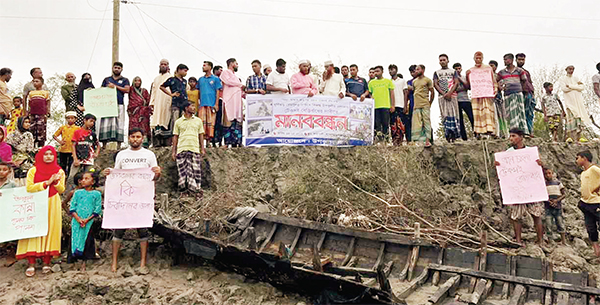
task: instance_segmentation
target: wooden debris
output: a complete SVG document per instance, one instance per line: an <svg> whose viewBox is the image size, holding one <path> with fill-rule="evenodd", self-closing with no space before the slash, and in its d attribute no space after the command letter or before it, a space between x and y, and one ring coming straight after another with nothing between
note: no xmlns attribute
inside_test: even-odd
<svg viewBox="0 0 600 305"><path fill-rule="evenodd" d="M460 283L461 275L456 275L449 279L437 289L435 293L431 296L430 296L428 300L429 304L439 304L447 297L451 296Z"/></svg>
<svg viewBox="0 0 600 305"><path fill-rule="evenodd" d="M471 296L470 305L478 305L482 303L491 291L493 283L493 280L479 279L476 286L474 291Z"/></svg>
<svg viewBox="0 0 600 305"><path fill-rule="evenodd" d="M296 249L297 246L302 232L303 230L302 228L298 228L294 239L292 243L290 249L292 254L292 258L295 255Z"/></svg>
<svg viewBox="0 0 600 305"><path fill-rule="evenodd" d="M440 247L440 252L438 253L438 257L436 263L440 265L443 265L443 260L445 252L445 248L443 246L441 249ZM439 283L440 277L440 273L439 271L435 271L432 278L432 285L437 286Z"/></svg>
<svg viewBox="0 0 600 305"><path fill-rule="evenodd" d="M254 227L250 227L246 229L247 231L249 241L248 245L248 249L252 250L256 250L257 247L256 236L255 228Z"/></svg>
<svg viewBox="0 0 600 305"><path fill-rule="evenodd" d="M407 277L409 281L411 280L414 272L415 267L416 267L419 255L420 247L418 246L413 246L412 253L411 252L410 262L408 270ZM419 240L420 236L420 223L416 222L418 223L415 223L415 234L414 238Z"/></svg>
<svg viewBox="0 0 600 305"><path fill-rule="evenodd" d="M425 268L421 274L416 278L406 287L399 293L398 298L403 299L407 298L408 296L426 282L429 274L429 269Z"/></svg>
<svg viewBox="0 0 600 305"><path fill-rule="evenodd" d="M263 242L258 252L260 253L261 252L265 249L270 242L274 235L277 229L279 224L274 222L271 230L264 241Z"/></svg>
<svg viewBox="0 0 600 305"><path fill-rule="evenodd" d="M559 293L558 293L556 305L568 305L569 303L569 294L566 292L561 292Z"/></svg>
<svg viewBox="0 0 600 305"><path fill-rule="evenodd" d="M525 301L527 289L526 290L525 286L519 284L518 286L517 284L510 299L507 305L523 305Z"/></svg>
<svg viewBox="0 0 600 305"><path fill-rule="evenodd" d="M502 292L501 298L504 299L508 299L509 295L510 282L504 282ZM506 259L506 273L507 275L511 275L511 268L512 260L512 256L507 256Z"/></svg>
<svg viewBox="0 0 600 305"><path fill-rule="evenodd" d="M373 267L373 270L377 270L377 267L378 269L380 265L383 265L383 259L385 255L385 251L386 245L384 241L383 243L381 243L377 259Z"/></svg>
<svg viewBox="0 0 600 305"><path fill-rule="evenodd" d="M352 238L349 245L344 259L342 263L342 266L346 266L349 263L353 256L356 241L356 237L352 237Z"/></svg>
<svg viewBox="0 0 600 305"><path fill-rule="evenodd" d="M323 272L323 269L321 263L320 253L317 245L315 244L314 243L312 250L312 255L313 259L312 260L313 266L313 270L320 272Z"/></svg>

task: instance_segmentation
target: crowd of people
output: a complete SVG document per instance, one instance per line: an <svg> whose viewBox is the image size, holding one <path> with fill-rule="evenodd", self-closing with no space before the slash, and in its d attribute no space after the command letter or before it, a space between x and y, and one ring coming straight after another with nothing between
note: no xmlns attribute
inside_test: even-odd
<svg viewBox="0 0 600 305"><path fill-rule="evenodd" d="M251 62L253 73L244 83L236 74L239 65L234 58L227 59L225 69L205 60L202 76L186 78L189 70L185 64L179 64L172 73L167 59L160 60L159 72L148 90L143 88L141 77L134 77L132 83L122 75L123 63L115 62L112 67L112 74L103 80L101 86L117 89L118 116L97 118L93 113L86 113L84 91L95 88L90 73L84 73L78 85L74 73L67 73L60 91L66 105L65 122L51 137L58 143L58 151L47 143L47 119L51 110L51 98L40 68L30 69L32 80L24 86L22 96L9 96L7 85L12 75L12 69L0 68L0 190L25 185L30 193L49 189L49 230L46 236L19 240L15 258L28 260L27 276L34 276L36 259L42 259L44 266L41 271L48 274L52 257L58 256L61 250L62 208L73 217L69 258L85 260L95 257L95 243L90 229L92 224L102 213L101 194L98 190L99 174L94 168L94 161L100 154L100 148L115 142L120 147L128 130L128 148L117 153L115 169L152 168L156 179L162 174L154 153L146 149L150 145L172 147L172 158L177 163L180 191L187 196L201 197L201 163L206 147L238 147L242 145L242 126L244 115L244 98L249 94L297 94L311 97L319 94L363 101L368 98L374 98L376 140L401 145L406 142L428 146L432 145L431 108L437 90L445 137L448 142L468 139L465 126L467 118L476 138L489 137L509 138L514 149L524 148L523 138L533 136L533 120L536 103L530 74L524 67L526 55L520 53L515 56L507 53L504 57L505 68L498 71L498 63L493 60L485 65L482 52L475 52L473 66L464 73L460 62L449 67L449 57L445 53L439 56L440 69L434 72L432 79L425 77L425 65L411 65L408 70L412 77L406 82L394 63L388 66L389 78L383 78L384 68L379 66L369 69L369 80L358 76L358 66L354 64L337 69L331 61L324 62L325 72L319 77L311 72L311 61L301 60L298 64L299 71L290 77L286 72L286 60L276 60L275 70L257 60ZM544 83L545 94L541 98L542 112L555 141L559 140L557 131L564 125L568 134L567 142L586 141L581 135L582 128L589 120L582 96L584 84L573 75L574 67L569 66L556 85L564 94L560 100L551 83ZM576 162L587 170L582 175L582 191L587 190L580 204L596 254L600 256L596 223L600 216L588 206L599 201L597 191L600 186L600 169L591 166L592 154L582 153ZM545 207L548 220L554 219L564 242L565 238L559 203L564 197L564 191L550 169L545 169L550 197ZM543 231L540 218L545 206L533 205L514 206L511 213L517 239L520 243L520 219L525 215L533 215L540 243ZM473 72L490 74L494 89L494 97L470 98L470 76ZM147 273L146 261L148 230L138 229L142 253L140 272ZM125 230L116 230L114 234L112 271L117 271L119 247ZM592 79L596 95L600 98L600 62L596 67L599 72ZM101 172L110 176L111 168ZM129 123L125 129L126 113Z"/></svg>

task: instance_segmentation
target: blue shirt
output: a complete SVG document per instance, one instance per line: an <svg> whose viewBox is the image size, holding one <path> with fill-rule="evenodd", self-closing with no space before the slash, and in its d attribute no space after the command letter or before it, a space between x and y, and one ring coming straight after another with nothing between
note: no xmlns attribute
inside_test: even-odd
<svg viewBox="0 0 600 305"><path fill-rule="evenodd" d="M364 92L368 91L368 83L364 78L360 77L356 78L358 79L350 78L344 79L347 91L347 92L355 95L359 98Z"/></svg>
<svg viewBox="0 0 600 305"><path fill-rule="evenodd" d="M120 77L119 79L115 79L111 76L104 79L101 86L104 87L108 87L109 82L110 83L114 84L117 86L121 87L130 86L130 83L128 79L124 77ZM123 105L124 103L124 95L125 93L117 89L117 97L118 105Z"/></svg>
<svg viewBox="0 0 600 305"><path fill-rule="evenodd" d="M172 107L177 107L182 108L183 103L188 100L187 91L186 86L187 88L187 81L184 79L180 79L174 76L167 79L160 87L165 87L170 89L172 93L178 92L181 94L178 96L172 96Z"/></svg>
<svg viewBox="0 0 600 305"><path fill-rule="evenodd" d="M408 94L409 104L410 109L412 110L414 106L414 89L412 90L410 90ZM407 81L407 86L412 86L413 84L414 79L410 79L412 80Z"/></svg>
<svg viewBox="0 0 600 305"><path fill-rule="evenodd" d="M258 75L252 75L247 78L247 80L246 85L247 89L254 90L260 90L258 89L266 90L266 83L267 77L264 75L256 76Z"/></svg>
<svg viewBox="0 0 600 305"><path fill-rule="evenodd" d="M198 79L197 89L200 91L200 106L202 107L204 106L215 107L216 98L218 90L222 89L222 84L220 79L214 75L212 75L209 77L203 76Z"/></svg>

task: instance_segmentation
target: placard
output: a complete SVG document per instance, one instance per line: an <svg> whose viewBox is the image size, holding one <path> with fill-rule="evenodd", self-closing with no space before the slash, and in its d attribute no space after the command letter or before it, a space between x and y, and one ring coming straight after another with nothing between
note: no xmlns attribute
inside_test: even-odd
<svg viewBox="0 0 600 305"><path fill-rule="evenodd" d="M471 98L491 98L495 97L494 90L494 85L492 77L492 71L490 66L485 68L476 68L470 70L469 79L471 90Z"/></svg>
<svg viewBox="0 0 600 305"><path fill-rule="evenodd" d="M107 229L116 229L147 228L152 227L153 222L155 186L153 180L154 174L150 168L143 168L139 169L112 169L106 178L104 206L102 228Z"/></svg>
<svg viewBox="0 0 600 305"><path fill-rule="evenodd" d="M103 88L90 89L84 91L84 100L85 114L90 113L94 115L99 119L105 117L118 117L118 110L117 93L115 88L101 87Z"/></svg>
<svg viewBox="0 0 600 305"><path fill-rule="evenodd" d="M539 202L548 200L548 195L546 187L544 175L541 167L537 163L539 156L537 147L530 147L521 149L495 153L495 159L500 165L496 167L500 183L502 197L504 205L517 204Z"/></svg>
<svg viewBox="0 0 600 305"><path fill-rule="evenodd" d="M48 189L38 192L31 193L27 192L26 187L17 187L19 188L5 189L0 190L1 195L0 198L0 242L44 236L48 234Z"/></svg>

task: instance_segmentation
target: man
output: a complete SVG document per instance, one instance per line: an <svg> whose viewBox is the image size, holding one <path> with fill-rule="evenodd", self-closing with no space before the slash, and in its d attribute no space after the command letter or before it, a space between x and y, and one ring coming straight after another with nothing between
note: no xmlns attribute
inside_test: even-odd
<svg viewBox="0 0 600 305"><path fill-rule="evenodd" d="M242 143L243 104L242 99L242 93L245 89L245 87L235 73L238 69L238 64L235 58L231 58L227 60L227 69L222 72L220 78L223 84L223 97L224 117L223 122L227 121L230 125L225 133L225 145L231 145L231 147L241 147Z"/></svg>
<svg viewBox="0 0 600 305"><path fill-rule="evenodd" d="M567 75L560 77L557 83L559 88L563 91L563 101L566 108L566 129L568 136L567 142L570 143L574 141L578 141L583 143L588 141L580 135L586 124L590 123L589 115L584 104L582 92L585 88L584 84L575 76L573 76L574 66L570 65L566 69Z"/></svg>
<svg viewBox="0 0 600 305"><path fill-rule="evenodd" d="M185 64L179 64L177 67L174 75L166 80L160 87L161 91L171 97L171 108L168 126L167 130L163 132L163 138L166 138L167 146L171 146L171 137L175 121L183 115L183 104L188 101L187 90L188 85L185 78L189 69Z"/></svg>
<svg viewBox="0 0 600 305"><path fill-rule="evenodd" d="M325 71L323 74L323 80L319 87L320 93L326 96L337 96L341 99L345 96L346 90L344 81L344 77L340 74L336 74L334 70L333 61L329 60L324 63Z"/></svg>
<svg viewBox="0 0 600 305"><path fill-rule="evenodd" d="M496 135L501 138L505 138L508 137L508 122L509 118L506 109L501 90L498 90L495 97L496 115L497 120L496 121ZM498 73L496 72L498 67L498 62L492 59L489 63L497 80L499 79Z"/></svg>
<svg viewBox="0 0 600 305"><path fill-rule="evenodd" d="M471 75L477 74L482 75L488 74L488 79L491 84L493 91L486 95L477 97L472 96L471 101L474 119L474 127L473 131L477 138L480 139L482 135L487 138L495 136L496 127L495 118L496 118L494 101L498 86L495 78L495 74L490 66L484 64L483 61L484 55L480 50L474 53L474 66L466 71L467 81L471 87Z"/></svg>
<svg viewBox="0 0 600 305"><path fill-rule="evenodd" d="M509 119L509 125L510 129L519 129L524 131L527 137L529 134L529 130L527 126L522 89L522 84L526 79L525 72L520 67L515 67L513 63L514 59L514 54L509 53L504 56L504 63L506 67L498 73L498 81L504 92L504 101Z"/></svg>
<svg viewBox="0 0 600 305"><path fill-rule="evenodd" d="M461 75L462 71L462 65L459 63L454 63L453 68L457 73L457 79L458 81L456 89L458 103L459 109L459 118L460 126L459 126L461 138L463 141L467 141L468 139L464 122L464 118L463 111L467 116L471 125L472 131L474 127L474 123L473 112L471 102L468 94L469 88L466 77Z"/></svg>
<svg viewBox="0 0 600 305"><path fill-rule="evenodd" d="M299 63L299 72L293 75L290 80L290 85L293 94L298 94L307 95L308 97L312 97L318 93L318 89L313 80L313 78L310 74L310 68L308 60L301 60Z"/></svg>
<svg viewBox="0 0 600 305"><path fill-rule="evenodd" d="M261 73L261 63L258 59L254 59L251 64L254 75L248 76L246 83L246 90L245 90L247 94L266 94L266 83L267 77Z"/></svg>
<svg viewBox="0 0 600 305"><path fill-rule="evenodd" d="M142 147L144 136L142 129L134 128L129 131L129 148L118 152L116 156L114 169L129 169L150 168L154 174L155 181L161 176L161 169L158 165L156 157L153 152ZM144 275L149 273L146 263L147 255L149 232L147 228L137 228L140 243L141 253L141 259L139 273ZM113 237L112 272L116 272L118 265L118 255L120 248L121 242L125 233L126 229L115 229ZM107 177L111 172L111 168L107 168L102 172Z"/></svg>
<svg viewBox="0 0 600 305"><path fill-rule="evenodd" d="M286 68L286 61L280 58L276 62L276 70L267 76L266 85L267 91L273 94L286 94L290 93L289 84L290 86L290 82L289 75L285 74Z"/></svg>
<svg viewBox="0 0 600 305"><path fill-rule="evenodd" d="M220 79L221 74L223 70L222 66L217 65L213 67L212 73L215 77L219 78L219 82L221 83L221 90L217 91L217 95L218 101L215 108L216 112L215 123L215 129L214 136L211 142L213 147L220 146L222 145L222 141L225 130L223 125L224 115L223 99L222 98L223 94L222 87L222 83Z"/></svg>
<svg viewBox="0 0 600 305"><path fill-rule="evenodd" d="M410 143L412 140L412 121L414 106L414 92L413 83L416 78L416 65L412 65L408 68L411 79L407 81L407 94L405 94L403 103L404 107L404 113L408 116L409 124L405 128L405 132L407 140Z"/></svg>
<svg viewBox="0 0 600 305"><path fill-rule="evenodd" d="M404 112L404 97L408 90L407 89L406 81L403 79L402 75L398 73L398 67L394 64L390 64L388 68L391 80L395 87L394 92L396 109L391 115L391 122L390 120L393 145L401 145L406 133L406 127L410 122L409 118Z"/></svg>
<svg viewBox="0 0 600 305"><path fill-rule="evenodd" d="M73 94L77 88L77 84L75 83L76 77L73 72L68 72L65 76L66 84L61 87L61 95L65 103L65 107L66 111L75 111L77 105L76 101L77 96Z"/></svg>
<svg viewBox="0 0 600 305"><path fill-rule="evenodd" d="M375 70L374 68L370 68L369 71L369 82L374 79L375 79Z"/></svg>
<svg viewBox="0 0 600 305"><path fill-rule="evenodd" d="M220 112L219 99L219 94L222 89L222 84L219 77L212 75L213 63L209 61L204 61L203 66L203 71L205 75L199 79L198 85L197 85L200 92L200 108L198 111L198 117L202 120L207 144L212 142L215 135L216 113Z"/></svg>
<svg viewBox="0 0 600 305"><path fill-rule="evenodd" d="M266 64L265 64L263 68L263 72L266 77L268 78L268 77L272 72L272 67L270 65Z"/></svg>
<svg viewBox="0 0 600 305"><path fill-rule="evenodd" d="M7 84L10 80L12 76L12 70L9 68L2 68L0 71L0 124L4 126L4 121L8 118L11 112L12 106L12 98L8 93L8 89ZM5 138L8 135L4 135Z"/></svg>
<svg viewBox="0 0 600 305"><path fill-rule="evenodd" d="M536 230L537 238L536 243L541 246L544 231L541 217L545 214L544 203L542 202L533 202L535 203L516 204L510 205L510 219L513 225L514 229L516 242L524 246L521 238L522 228L521 220L529 215L533 218L535 230ZM525 148L524 139L525 131L515 128L514 128L510 130L509 142L511 146L507 151L511 151ZM537 160L541 172L543 165L541 161ZM495 160L495 166L500 166L499 162Z"/></svg>
<svg viewBox="0 0 600 305"><path fill-rule="evenodd" d="M412 83L414 99L414 106L412 120L412 126L411 130L412 134L412 140L418 143L425 143L425 147L431 147L432 133L430 115L430 108L433 102L435 96L433 83L432 80L424 76L425 66L421 64L416 67L415 72L415 78Z"/></svg>
<svg viewBox="0 0 600 305"><path fill-rule="evenodd" d="M592 76L592 80L594 92L599 99L600 97L600 62L596 64L596 68L598 72L598 73Z"/></svg>
<svg viewBox="0 0 600 305"><path fill-rule="evenodd" d="M369 82L368 87L370 92L374 99L375 113L375 125L374 127L376 135L378 141L383 141L388 138L389 134L390 114L395 111L395 87L391 80L383 78L383 66L376 66L374 69L376 78Z"/></svg>
<svg viewBox="0 0 600 305"><path fill-rule="evenodd" d="M123 67L122 62L114 62L112 69L112 75L104 79L102 83L102 87L116 88L117 93L118 113L118 117L106 117L100 118L99 123L96 128L97 128L99 141L102 142L105 149L108 142L117 142L117 147L119 148L124 140L124 133L125 119L124 96L130 89L130 84L129 80L121 75Z"/></svg>
<svg viewBox="0 0 600 305"><path fill-rule="evenodd" d="M349 67L345 65L344 64L341 68L341 75L342 75L344 80L348 79L349 75Z"/></svg>
<svg viewBox="0 0 600 305"><path fill-rule="evenodd" d="M433 79L434 88L436 89L439 94L438 99L442 121L444 127L446 140L450 143L453 143L460 135L457 119L459 115L459 111L457 98L457 94L455 91L458 84L458 75L455 70L448 67L448 57L446 54L442 54L438 56L440 67L442 68L434 72Z"/></svg>
<svg viewBox="0 0 600 305"><path fill-rule="evenodd" d="M530 74L524 67L526 55L523 53L517 53L516 56L517 66L523 70L525 77L522 83L523 94L525 101L525 113L527 125L528 130L530 135L533 135L534 127L533 128L534 112L536 104L534 97L534 89Z"/></svg>
<svg viewBox="0 0 600 305"><path fill-rule="evenodd" d="M169 137L164 133L168 128L170 119L171 101L172 99L170 95L161 90L161 85L172 76L169 70L169 61L165 59L162 59L159 64L159 74L153 81L151 88L150 106L153 112L153 113L150 119L150 126L152 130L153 146L159 147L162 146L167 146L166 140Z"/></svg>
<svg viewBox="0 0 600 305"><path fill-rule="evenodd" d="M30 69L30 74L32 77L32 81L28 83L25 84L23 90L23 97L24 105L27 105L28 97L30 91L36 90L33 84L33 79L41 79L43 78L43 74L41 68L37 67ZM44 84L42 88L42 90L48 91L48 87ZM23 108L27 110L27 107Z"/></svg>
<svg viewBox="0 0 600 305"><path fill-rule="evenodd" d="M598 191L600 188L600 168L596 165L592 164L593 157L591 152L588 149L577 154L576 161L577 165L585 170L581 174L581 200L579 201L578 208L583 212L586 229L596 256L600 258L600 246L598 242L598 225L600 222L600 195Z"/></svg>
<svg viewBox="0 0 600 305"><path fill-rule="evenodd" d="M194 105L187 101L183 104L185 111L183 116L176 120L173 131L173 138L172 159L176 162L179 176L178 185L182 196L187 193L199 200L202 198L201 179L201 168L202 156L205 155L204 140L204 130L202 120L195 116L196 110Z"/></svg>
<svg viewBox="0 0 600 305"><path fill-rule="evenodd" d="M362 102L369 95L368 86L368 82L363 78L358 76L358 67L355 63L350 66L350 78L345 79L346 92L346 96L351 97L355 102L359 97Z"/></svg>

